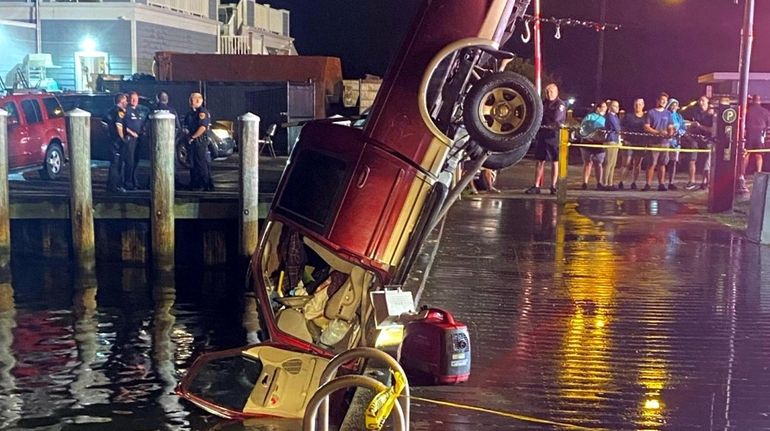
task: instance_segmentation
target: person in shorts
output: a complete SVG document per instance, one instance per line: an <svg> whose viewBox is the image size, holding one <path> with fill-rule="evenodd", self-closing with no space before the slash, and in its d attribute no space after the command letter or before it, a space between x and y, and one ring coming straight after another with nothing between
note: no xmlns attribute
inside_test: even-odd
<svg viewBox="0 0 770 431"><path fill-rule="evenodd" d="M544 103L544 110L542 124L542 128L537 133L535 145L535 158L537 161L534 185L525 191L526 194L539 194L544 181L544 177L545 163L550 160L552 168L551 173L550 194L555 194L558 177L558 146L559 128L566 122L566 104L558 96L558 87L552 83L545 87L545 91L546 97Z"/></svg>
<svg viewBox="0 0 770 431"><path fill-rule="evenodd" d="M679 112L679 101L672 97L667 104L667 108L671 113L674 130L674 134L670 141L670 147L672 148L681 149L681 138L685 135L686 131L685 121ZM669 154L669 159L667 169L668 181L667 190L679 190L675 183L676 171L680 153L679 151L674 151Z"/></svg>
<svg viewBox="0 0 770 431"><path fill-rule="evenodd" d="M665 108L668 103L669 95L664 92L659 95L657 99L657 104L655 108L648 111L644 127L645 131L655 136L651 138L649 146L653 148L669 148L669 142L674 132L674 127L671 112ZM658 186L658 191L667 191L668 189L664 183L666 176L666 165L668 162L668 152L651 150L647 155L648 160L646 178L646 184L642 191L649 191L651 188L651 184L657 168Z"/></svg>
<svg viewBox="0 0 770 431"><path fill-rule="evenodd" d="M762 149L766 148L765 143L765 136L770 126L770 111L761 106L761 99L759 95L754 95L751 99L746 116L745 149L750 150ZM754 158L756 165L756 172L762 172L763 166L763 157L764 153L753 153ZM743 159L742 173L745 173L750 159L749 154L745 153Z"/></svg>
<svg viewBox="0 0 770 431"><path fill-rule="evenodd" d="M685 135L682 140L686 148L695 149L709 149L710 145L709 142L711 137L715 136L716 132L714 128L715 123L714 119L715 115L714 110L710 108L710 101L708 97L703 96L698 99L698 106L689 117L690 125L688 129L689 135ZM705 160L703 168L702 181L699 186L696 182L696 176L697 160L700 153L688 153L688 160L689 164L688 169L689 179L685 187L687 190L706 189L708 184L711 156L710 152L705 154Z"/></svg>
<svg viewBox="0 0 770 431"><path fill-rule="evenodd" d="M633 133L623 136L624 145L630 146L641 147L647 146L647 139L643 136L632 134L635 133L644 133L644 125L646 121L645 103L643 98L639 98L634 101L633 107L634 111L624 116L622 127L623 131ZM625 150L621 165L622 165L618 187L622 191L625 187L624 182L627 174L630 170L632 181L629 188L632 190L637 190L636 180L637 181L640 171L644 154L644 150Z"/></svg>
<svg viewBox="0 0 770 431"><path fill-rule="evenodd" d="M608 104L604 100L597 103L595 111L588 114L582 121L580 127L581 142L588 144L604 144L606 138L605 127L606 121L605 116L608 109ZM604 148L599 148L581 147L580 150L583 163L583 180L582 189L587 189L593 166L595 166L595 175L598 191L604 188L602 181L603 171L603 165L606 153Z"/></svg>

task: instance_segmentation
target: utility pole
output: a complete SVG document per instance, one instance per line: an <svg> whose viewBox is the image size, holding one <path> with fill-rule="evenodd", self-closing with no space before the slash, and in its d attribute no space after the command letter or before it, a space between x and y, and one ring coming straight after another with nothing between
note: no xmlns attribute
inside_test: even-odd
<svg viewBox="0 0 770 431"><path fill-rule="evenodd" d="M750 74L752 49L753 45L753 35L755 8L755 0L745 0L745 5L741 44L741 50L739 64L739 75L740 79L739 88L739 98L738 102L740 107L739 113L738 136L739 146L742 150L745 140L746 113L748 108L749 78Z"/></svg>
<svg viewBox="0 0 770 431"><path fill-rule="evenodd" d="M40 6L41 0L35 0L35 21L36 43L36 53L42 53L42 30L41 25Z"/></svg>
<svg viewBox="0 0 770 431"><path fill-rule="evenodd" d="M598 51L596 76L595 93L594 101L599 101L602 97L602 88L605 44L605 33L603 29L599 33ZM600 22L603 26L606 22L607 4L607 0L600 0Z"/></svg>
<svg viewBox="0 0 770 431"><path fill-rule="evenodd" d="M542 95L542 62L541 39L541 24L540 20L541 16L541 0L534 0L534 51L534 75L535 85L538 95Z"/></svg>

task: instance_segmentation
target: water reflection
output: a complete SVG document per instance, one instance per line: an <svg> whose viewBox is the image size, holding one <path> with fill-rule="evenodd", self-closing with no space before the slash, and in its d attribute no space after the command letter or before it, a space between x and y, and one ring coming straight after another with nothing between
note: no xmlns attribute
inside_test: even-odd
<svg viewBox="0 0 770 431"><path fill-rule="evenodd" d="M0 429L47 429L76 424L93 426L97 429L206 429L225 424L221 420L183 402L173 393L178 379L200 353L244 345L258 329L248 322L256 311L254 302L243 304L243 276L229 276L230 268L223 268L212 274L197 268L181 268L175 273L151 273L141 266L97 266L96 272L72 269L67 261L56 259L17 259L13 261L14 285L10 284L10 271L5 276L0 265ZM246 322L241 319L245 310L251 310ZM282 427L276 429L291 430L297 427Z"/></svg>
<svg viewBox="0 0 770 431"><path fill-rule="evenodd" d="M419 389L420 394L602 429L770 429L770 375L767 370L770 336L770 247L747 243L742 235L704 219L693 220L689 209L674 201L636 201L608 199L570 204L555 216L553 204L543 200L502 200L502 208L490 208L482 202L461 204L453 210L422 300L455 311L456 316L473 328L474 366L469 383L456 391L430 388ZM481 423L491 429L542 429L537 426L465 412L422 408L413 410L418 429L462 429L462 424ZM481 266L468 250L479 250L496 257L493 264ZM479 234L478 228L498 227L494 242Z"/></svg>
<svg viewBox="0 0 770 431"><path fill-rule="evenodd" d="M173 272L161 271L156 271L153 278L153 297L154 303L152 331L153 338L152 347L152 356L155 372L161 384L156 401L161 407L168 421L178 426L186 426L190 424L184 420L187 413L181 404L180 399L174 394L177 378L175 363L176 344L173 339L174 328L176 321L174 313L174 305L176 297L175 281Z"/></svg>
<svg viewBox="0 0 770 431"><path fill-rule="evenodd" d="M109 388L109 380L104 373L103 366L109 353L106 347L108 343L102 343L99 334L97 310L97 292L98 288L96 274L92 271L84 271L79 274L75 281L73 301L73 314L74 322L73 326L78 362L73 371L74 379L70 387L71 396L75 402L72 408L85 408L91 405L108 403L111 392Z"/></svg>
<svg viewBox="0 0 770 431"><path fill-rule="evenodd" d="M16 326L16 309L13 288L10 279L10 269L7 266L0 268L0 428L5 429L13 427L20 418L23 402L18 393L17 383L12 371L16 364L16 360L13 354L12 347L14 340L13 330Z"/></svg>
<svg viewBox="0 0 770 431"><path fill-rule="evenodd" d="M569 251L556 253L567 253L570 257L564 266L561 278L573 304L567 325L562 351L563 356L561 365L559 369L561 382L561 397L568 403L579 404L589 402L598 407L608 399L604 393L610 385L612 376L607 359L612 348L611 323L614 318L614 299L616 276L616 266L614 246L610 241L580 241L572 243L559 243L557 247L569 247ZM581 215L572 207L568 207L564 213L571 233L580 236L600 236L605 232L589 218ZM581 276L589 273L591 277Z"/></svg>

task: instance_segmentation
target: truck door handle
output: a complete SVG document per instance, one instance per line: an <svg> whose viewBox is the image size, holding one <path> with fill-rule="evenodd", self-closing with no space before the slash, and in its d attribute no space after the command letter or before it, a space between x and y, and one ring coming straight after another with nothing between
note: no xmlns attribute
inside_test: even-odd
<svg viewBox="0 0 770 431"><path fill-rule="evenodd" d="M357 188L359 189L363 188L367 181L370 173L370 169L368 166L364 166L364 167L359 175L359 177L357 183Z"/></svg>

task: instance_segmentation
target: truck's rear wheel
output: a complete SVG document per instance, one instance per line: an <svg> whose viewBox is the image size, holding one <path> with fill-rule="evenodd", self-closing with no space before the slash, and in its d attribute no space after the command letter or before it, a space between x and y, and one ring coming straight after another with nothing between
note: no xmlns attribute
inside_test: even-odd
<svg viewBox="0 0 770 431"><path fill-rule="evenodd" d="M57 143L51 143L47 148L42 168L40 172L41 177L44 179L52 180L57 178L61 173L64 166L64 154L61 145Z"/></svg>
<svg viewBox="0 0 770 431"><path fill-rule="evenodd" d="M523 148L528 148L539 128L542 120L543 106L533 85L524 76L508 71L487 75L475 83L466 96L463 107L463 118L466 128L472 139L476 140L482 147L494 152L508 152Z"/></svg>

